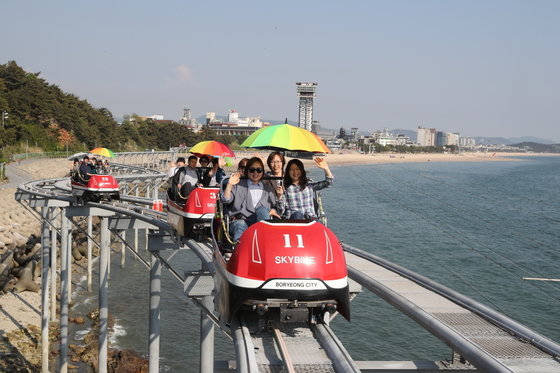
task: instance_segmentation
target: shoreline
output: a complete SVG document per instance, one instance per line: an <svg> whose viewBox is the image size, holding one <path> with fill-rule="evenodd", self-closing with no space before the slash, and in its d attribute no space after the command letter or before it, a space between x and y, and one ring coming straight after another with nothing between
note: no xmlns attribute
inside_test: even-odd
<svg viewBox="0 0 560 373"><path fill-rule="evenodd" d="M437 162L482 162L505 161L520 161L514 157L559 157L560 153L470 153L454 154L432 153L384 153L362 154L352 151L346 151L328 154L324 157L330 166L337 166L379 164L408 163ZM236 152L237 155L233 162L233 166L225 168L228 170L234 171L239 160L244 157L249 158L256 156L260 157L266 165L266 159L269 153L260 151L258 152ZM310 159L301 159L306 166L312 164ZM291 159L291 157L286 158Z"/></svg>

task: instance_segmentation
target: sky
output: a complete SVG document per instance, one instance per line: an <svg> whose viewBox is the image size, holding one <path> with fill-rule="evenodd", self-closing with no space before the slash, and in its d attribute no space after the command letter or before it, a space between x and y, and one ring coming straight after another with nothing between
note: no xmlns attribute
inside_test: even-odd
<svg viewBox="0 0 560 373"><path fill-rule="evenodd" d="M467 136L500 137L534 136L560 143L560 0L532 0L348 1L185 1L128 1L38 0L3 2L0 64L13 60L29 72L41 72L41 77L98 107L106 107L117 117L134 113L141 115L162 114L168 119L180 119L184 107L190 108L195 118L210 112L225 116L230 109L238 110L240 116L257 116L271 120L298 120L298 102L295 83L302 81L319 83L314 105L314 117L324 128L356 127L364 131L399 128L414 130L420 125Z"/></svg>

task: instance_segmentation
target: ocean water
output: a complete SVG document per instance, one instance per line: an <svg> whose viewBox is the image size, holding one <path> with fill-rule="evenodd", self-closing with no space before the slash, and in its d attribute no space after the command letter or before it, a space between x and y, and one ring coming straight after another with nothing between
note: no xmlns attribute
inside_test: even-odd
<svg viewBox="0 0 560 373"><path fill-rule="evenodd" d="M523 280L523 277L560 278L558 263L560 256L560 196L560 157L520 157L505 161L488 162L418 163L332 167L335 178L334 186L323 191L323 203L329 219L328 225L342 241L409 268L487 305L556 341L560 341L560 325L556 322L560 311L560 283ZM352 301L352 323L338 317L330 324L355 360L436 360L450 358L450 349L388 304L366 291ZM161 320L161 364L164 371L198 372L199 310L183 293L177 281L163 268ZM133 348L143 354L147 354L148 303L149 273L142 263L128 255L125 271L118 267L118 254L112 254L109 309L116 318L120 330L114 341L120 348ZM222 333L216 331L216 359L234 359L232 345ZM170 261L181 270L199 269L198 259L184 250ZM78 312L91 308L95 291L92 295L83 294L75 306ZM309 170L314 179L322 178L321 170Z"/></svg>

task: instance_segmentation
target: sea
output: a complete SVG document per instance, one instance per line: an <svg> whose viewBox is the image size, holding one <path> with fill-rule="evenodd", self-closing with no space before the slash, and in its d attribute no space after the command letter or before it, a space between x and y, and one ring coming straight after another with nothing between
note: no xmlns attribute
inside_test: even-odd
<svg viewBox="0 0 560 373"><path fill-rule="evenodd" d="M399 264L472 298L502 313L553 340L560 342L560 282L527 280L531 278L560 279L560 157L520 156L501 161L477 162L435 162L340 166L331 167L335 177L333 186L322 191L322 201L328 217L328 225L343 242ZM351 323L338 316L330 325L355 360L443 360L451 358L451 349L417 325L397 310L366 290L351 302ZM148 354L149 270L127 253L125 269L120 269L120 254L112 252L109 292L109 312L116 318L116 328L111 341L121 349L131 348L144 355ZM200 310L184 295L181 284L163 268L160 351L162 372L198 372ZM199 260L187 249L176 254L170 261L179 272L200 269ZM215 358L222 360L235 360L232 343L221 331L215 330ZM72 313L84 313L98 305L95 287L91 294L78 289ZM309 169L309 175L316 180L323 178L321 169ZM139 238L141 255L148 258L142 233ZM130 232L127 237L132 244Z"/></svg>

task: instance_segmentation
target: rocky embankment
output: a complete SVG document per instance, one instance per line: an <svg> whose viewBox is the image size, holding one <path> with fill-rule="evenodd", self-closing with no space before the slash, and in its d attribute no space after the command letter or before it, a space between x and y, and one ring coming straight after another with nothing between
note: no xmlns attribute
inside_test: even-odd
<svg viewBox="0 0 560 373"><path fill-rule="evenodd" d="M41 223L34 215L14 199L16 188L4 188L0 187L0 372L39 372L41 363L40 329L41 319L40 309L41 255ZM83 323L88 316L92 324L91 332L78 344L70 344L70 371L97 371L97 310L92 310L89 315L72 315L70 322ZM17 170L19 174L35 179L61 177L66 174L66 162L59 160L37 160L24 163ZM147 361L132 350L111 350L109 352L109 372L147 372ZM77 284L87 265L87 236L74 228L72 253L73 269L73 283ZM49 336L51 347L51 365L55 370L58 351L58 323L51 322ZM99 255L94 245L93 255ZM98 225L94 219L94 229Z"/></svg>

